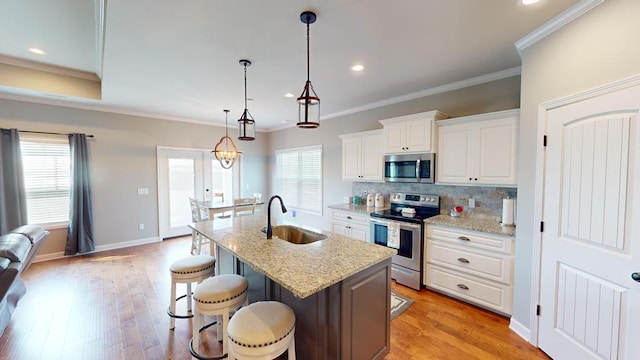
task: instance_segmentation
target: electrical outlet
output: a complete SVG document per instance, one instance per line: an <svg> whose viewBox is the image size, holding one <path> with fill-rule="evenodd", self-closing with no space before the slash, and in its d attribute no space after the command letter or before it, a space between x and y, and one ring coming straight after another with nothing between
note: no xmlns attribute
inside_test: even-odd
<svg viewBox="0 0 640 360"><path fill-rule="evenodd" d="M144 223L140 223L139 226L139 230L144 230L145 226L145 225Z"/></svg>
<svg viewBox="0 0 640 360"><path fill-rule="evenodd" d="M475 208L476 204L475 203L475 199L473 198L469 198L468 201L468 207L471 208Z"/></svg>
<svg viewBox="0 0 640 360"><path fill-rule="evenodd" d="M149 189L147 188L139 188L137 189L138 195L148 195L149 193Z"/></svg>

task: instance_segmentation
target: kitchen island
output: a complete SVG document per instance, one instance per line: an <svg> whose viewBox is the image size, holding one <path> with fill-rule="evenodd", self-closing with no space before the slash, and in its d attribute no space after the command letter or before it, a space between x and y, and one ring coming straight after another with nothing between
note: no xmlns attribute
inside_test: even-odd
<svg viewBox="0 0 640 360"><path fill-rule="evenodd" d="M234 273L244 276L249 282L249 302L268 300L279 301L291 306L296 315L296 351L298 359L381 359L389 352L390 326L391 256L395 254L395 250L331 233L325 233L326 239L307 244L294 244L274 237L268 240L261 230L266 224L265 215L253 215L195 223L189 226L214 242L216 249L217 264L219 273Z"/></svg>

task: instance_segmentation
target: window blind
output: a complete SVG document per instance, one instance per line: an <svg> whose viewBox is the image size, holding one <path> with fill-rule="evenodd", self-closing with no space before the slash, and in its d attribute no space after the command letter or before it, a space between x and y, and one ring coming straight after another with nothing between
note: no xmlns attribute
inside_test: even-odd
<svg viewBox="0 0 640 360"><path fill-rule="evenodd" d="M33 224L48 225L68 222L69 218L70 186L70 149L67 137L35 135L21 136L20 142L27 201L28 223Z"/></svg>
<svg viewBox="0 0 640 360"><path fill-rule="evenodd" d="M320 215L322 214L322 145L308 147L279 150L276 151L276 185L277 191L283 199L287 207Z"/></svg>

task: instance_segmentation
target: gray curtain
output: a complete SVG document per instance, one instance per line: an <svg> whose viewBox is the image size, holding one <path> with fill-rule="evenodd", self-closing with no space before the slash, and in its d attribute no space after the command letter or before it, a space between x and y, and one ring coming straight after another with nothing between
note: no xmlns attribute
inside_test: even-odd
<svg viewBox="0 0 640 360"><path fill-rule="evenodd" d="M17 227L27 223L26 195L22 167L22 162L20 148L19 134L17 129L0 129L0 234L4 234Z"/></svg>
<svg viewBox="0 0 640 360"><path fill-rule="evenodd" d="M69 139L71 159L71 179L70 212L67 240L64 254L67 255L90 252L95 250L93 231L92 197L90 169L90 162L86 138L85 134L70 134Z"/></svg>

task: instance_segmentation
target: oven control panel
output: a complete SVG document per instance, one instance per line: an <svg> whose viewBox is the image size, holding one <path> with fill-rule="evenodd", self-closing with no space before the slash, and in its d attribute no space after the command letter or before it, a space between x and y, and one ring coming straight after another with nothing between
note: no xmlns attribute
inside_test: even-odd
<svg viewBox="0 0 640 360"><path fill-rule="evenodd" d="M409 205L420 206L435 207L439 207L439 196L437 195L418 194L396 193L392 193L390 196L390 203Z"/></svg>

